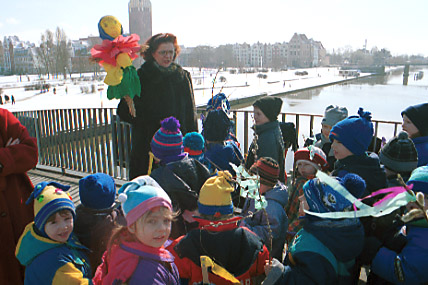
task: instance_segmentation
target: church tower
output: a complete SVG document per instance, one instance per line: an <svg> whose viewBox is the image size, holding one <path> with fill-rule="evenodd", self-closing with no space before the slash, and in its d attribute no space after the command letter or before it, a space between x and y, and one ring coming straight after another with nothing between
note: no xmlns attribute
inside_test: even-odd
<svg viewBox="0 0 428 285"><path fill-rule="evenodd" d="M128 7L129 13L129 24L130 34L136 34L140 36L140 44L142 44L152 36L152 11L151 4L150 0L130 0ZM134 61L134 65L138 68L142 63L143 59L139 57Z"/></svg>

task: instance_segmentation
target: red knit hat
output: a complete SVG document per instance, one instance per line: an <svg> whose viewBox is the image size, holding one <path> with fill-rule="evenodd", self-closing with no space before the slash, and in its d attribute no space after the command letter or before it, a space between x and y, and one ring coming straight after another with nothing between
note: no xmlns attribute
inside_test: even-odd
<svg viewBox="0 0 428 285"><path fill-rule="evenodd" d="M319 148L314 146L310 146L307 148L301 149L294 153L294 165L298 165L299 161L303 160L309 163L319 170L326 171L328 168L328 164L326 156L324 152Z"/></svg>
<svg viewBox="0 0 428 285"><path fill-rule="evenodd" d="M279 177L279 166L277 162L273 159L269 157L262 157L253 164L250 169L250 173L254 174L258 174L260 177L260 183L271 187L275 186L278 181Z"/></svg>

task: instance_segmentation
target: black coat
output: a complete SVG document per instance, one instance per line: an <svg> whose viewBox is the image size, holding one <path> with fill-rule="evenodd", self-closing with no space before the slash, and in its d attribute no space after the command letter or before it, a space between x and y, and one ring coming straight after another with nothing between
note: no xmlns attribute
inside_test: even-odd
<svg viewBox="0 0 428 285"><path fill-rule="evenodd" d="M151 138L160 127L160 122L167 117L173 116L179 120L181 125L181 130L183 134L193 131L197 131L196 109L195 107L193 89L190 73L174 63L167 69L160 68L152 61L146 61L138 70L141 86L141 93L140 97L134 97L134 102L136 110L136 118L131 118L127 105L123 98L118 107L118 114L121 119L132 124L132 145L130 165L130 179L147 174Z"/></svg>

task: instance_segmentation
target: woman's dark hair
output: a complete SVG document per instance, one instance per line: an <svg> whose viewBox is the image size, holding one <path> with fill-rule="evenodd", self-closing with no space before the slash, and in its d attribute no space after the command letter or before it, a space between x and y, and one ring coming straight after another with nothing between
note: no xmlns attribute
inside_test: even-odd
<svg viewBox="0 0 428 285"><path fill-rule="evenodd" d="M179 54L181 49L177 43L177 39L176 36L170 33L160 33L153 36L147 40L145 44L147 47L141 54L145 61L153 61L154 59L152 54L157 51L158 48L160 44L165 43L171 43L174 45L175 53L173 59L174 61Z"/></svg>

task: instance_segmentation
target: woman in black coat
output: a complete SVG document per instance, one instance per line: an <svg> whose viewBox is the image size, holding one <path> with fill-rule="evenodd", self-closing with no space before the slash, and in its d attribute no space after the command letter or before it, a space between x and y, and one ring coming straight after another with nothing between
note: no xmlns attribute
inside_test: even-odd
<svg viewBox="0 0 428 285"><path fill-rule="evenodd" d="M152 36L146 43L148 47L142 55L146 62L138 69L141 86L141 93L140 97L136 96L133 98L136 111L136 117L132 117L125 100L122 99L118 107L118 114L121 119L132 124L132 147L130 161L129 179L132 179L141 175L147 174L149 159L150 143L153 136L160 127L160 121L167 117L173 116L180 121L183 135L188 132L197 131L196 109L195 106L192 82L190 73L174 62L180 51L176 38L173 34L167 33L163 33Z"/></svg>

